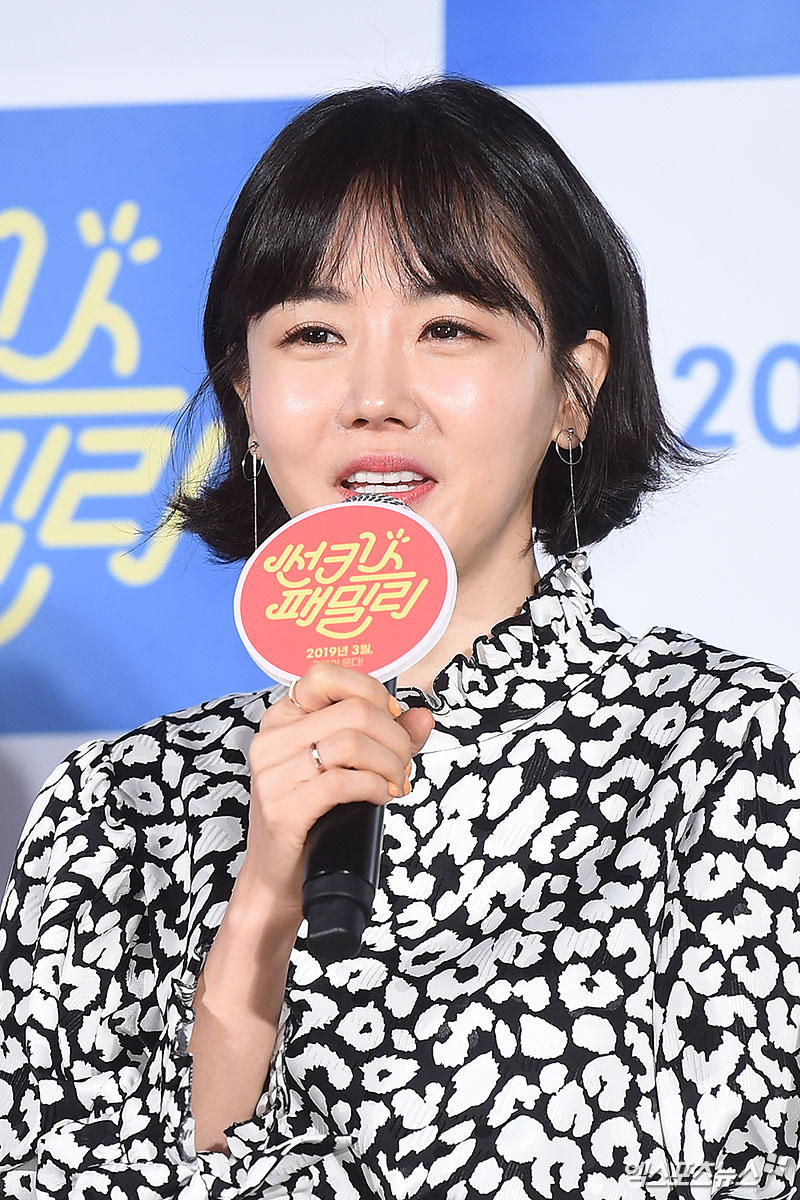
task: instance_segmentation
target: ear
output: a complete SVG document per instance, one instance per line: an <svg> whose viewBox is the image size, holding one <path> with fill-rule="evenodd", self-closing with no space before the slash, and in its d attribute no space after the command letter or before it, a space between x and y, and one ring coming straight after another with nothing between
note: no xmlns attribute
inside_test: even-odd
<svg viewBox="0 0 800 1200"><path fill-rule="evenodd" d="M587 381L594 401L607 375L610 364L610 345L607 337L603 332L591 329L587 332L584 340L575 347L571 353L574 362ZM576 404L571 395L565 394L560 406L553 432L553 441L557 441L563 449L569 449L569 438L566 431L571 427L574 431L574 438L582 442L587 436L589 424L588 418L582 407Z"/></svg>
<svg viewBox="0 0 800 1200"><path fill-rule="evenodd" d="M255 437L253 430L252 408L249 381L231 377L231 383L243 407L249 430L249 440L253 441Z"/></svg>

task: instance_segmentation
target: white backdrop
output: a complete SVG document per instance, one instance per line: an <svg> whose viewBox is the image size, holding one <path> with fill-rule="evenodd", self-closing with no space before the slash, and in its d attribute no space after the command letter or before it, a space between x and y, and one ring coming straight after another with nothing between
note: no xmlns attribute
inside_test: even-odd
<svg viewBox="0 0 800 1200"><path fill-rule="evenodd" d="M800 453L800 338L797 138L800 127L800 75L745 77L525 85L510 77L506 91L548 127L581 168L636 246L648 284L654 352L667 408L679 429L732 444L726 459L672 492L659 496L632 528L619 532L592 553L596 595L615 618L637 633L657 623L688 629L710 641L797 669L799 664L797 519ZM28 5L1 4L4 37L0 49L0 114L29 109L182 104L213 100L306 99L342 86L380 80L403 84L460 63L447 61L444 0L406 0L403 6L371 0L307 1L301 8L256 0L229 0L223 11L209 0L142 0L134 6L32 0ZM37 785L65 751L95 732L85 727L20 728L9 708L0 739L0 876L6 873L16 837ZM19 202L0 174L0 210ZM139 663L143 678L160 670L156 652ZM48 684L39 677L32 682L46 710ZM200 303L203 279L198 271L193 306ZM233 195L241 179L231 178L228 192ZM209 247L219 228L207 230ZM99 675L97 689L111 686Z"/></svg>

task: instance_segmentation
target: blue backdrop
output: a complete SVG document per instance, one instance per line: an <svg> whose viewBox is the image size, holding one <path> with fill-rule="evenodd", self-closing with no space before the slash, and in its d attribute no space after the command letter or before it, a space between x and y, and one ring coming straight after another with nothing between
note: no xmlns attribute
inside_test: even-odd
<svg viewBox="0 0 800 1200"><path fill-rule="evenodd" d="M210 569L200 548L186 539L157 548L136 535L157 525L171 478L167 437L175 412L202 380L199 341L201 295L223 218L252 164L297 104L266 102L0 113L4 168L0 204L7 225L0 227L0 296L17 301L18 318L0 345L2 484L0 621L5 621L0 707L4 732L129 727L148 717L236 687L255 688L265 681L241 648L230 618L235 568ZM197 653L215 629L215 654ZM40 261L34 245L37 232L44 243ZM30 288L18 273L29 264Z"/></svg>

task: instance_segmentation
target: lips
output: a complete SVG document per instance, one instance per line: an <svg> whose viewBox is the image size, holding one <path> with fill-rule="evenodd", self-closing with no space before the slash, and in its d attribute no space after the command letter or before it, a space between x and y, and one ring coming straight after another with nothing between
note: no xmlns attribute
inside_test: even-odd
<svg viewBox="0 0 800 1200"><path fill-rule="evenodd" d="M386 495L398 497L409 503L419 500L435 486L436 481L422 464L399 455L369 455L350 462L339 472L337 486L344 495L354 495L375 496Z"/></svg>

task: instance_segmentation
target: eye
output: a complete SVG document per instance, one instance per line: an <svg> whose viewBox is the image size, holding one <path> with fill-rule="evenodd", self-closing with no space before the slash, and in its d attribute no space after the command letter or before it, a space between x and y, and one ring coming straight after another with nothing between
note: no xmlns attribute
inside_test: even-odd
<svg viewBox="0 0 800 1200"><path fill-rule="evenodd" d="M469 338L482 338L481 334L469 326L459 321L447 319L441 319L429 324L423 332L433 340L449 341L462 340Z"/></svg>
<svg viewBox="0 0 800 1200"><path fill-rule="evenodd" d="M338 339L338 335L326 327L311 325L305 325L289 331L283 339L283 344L296 344L312 346L319 346L332 344Z"/></svg>

